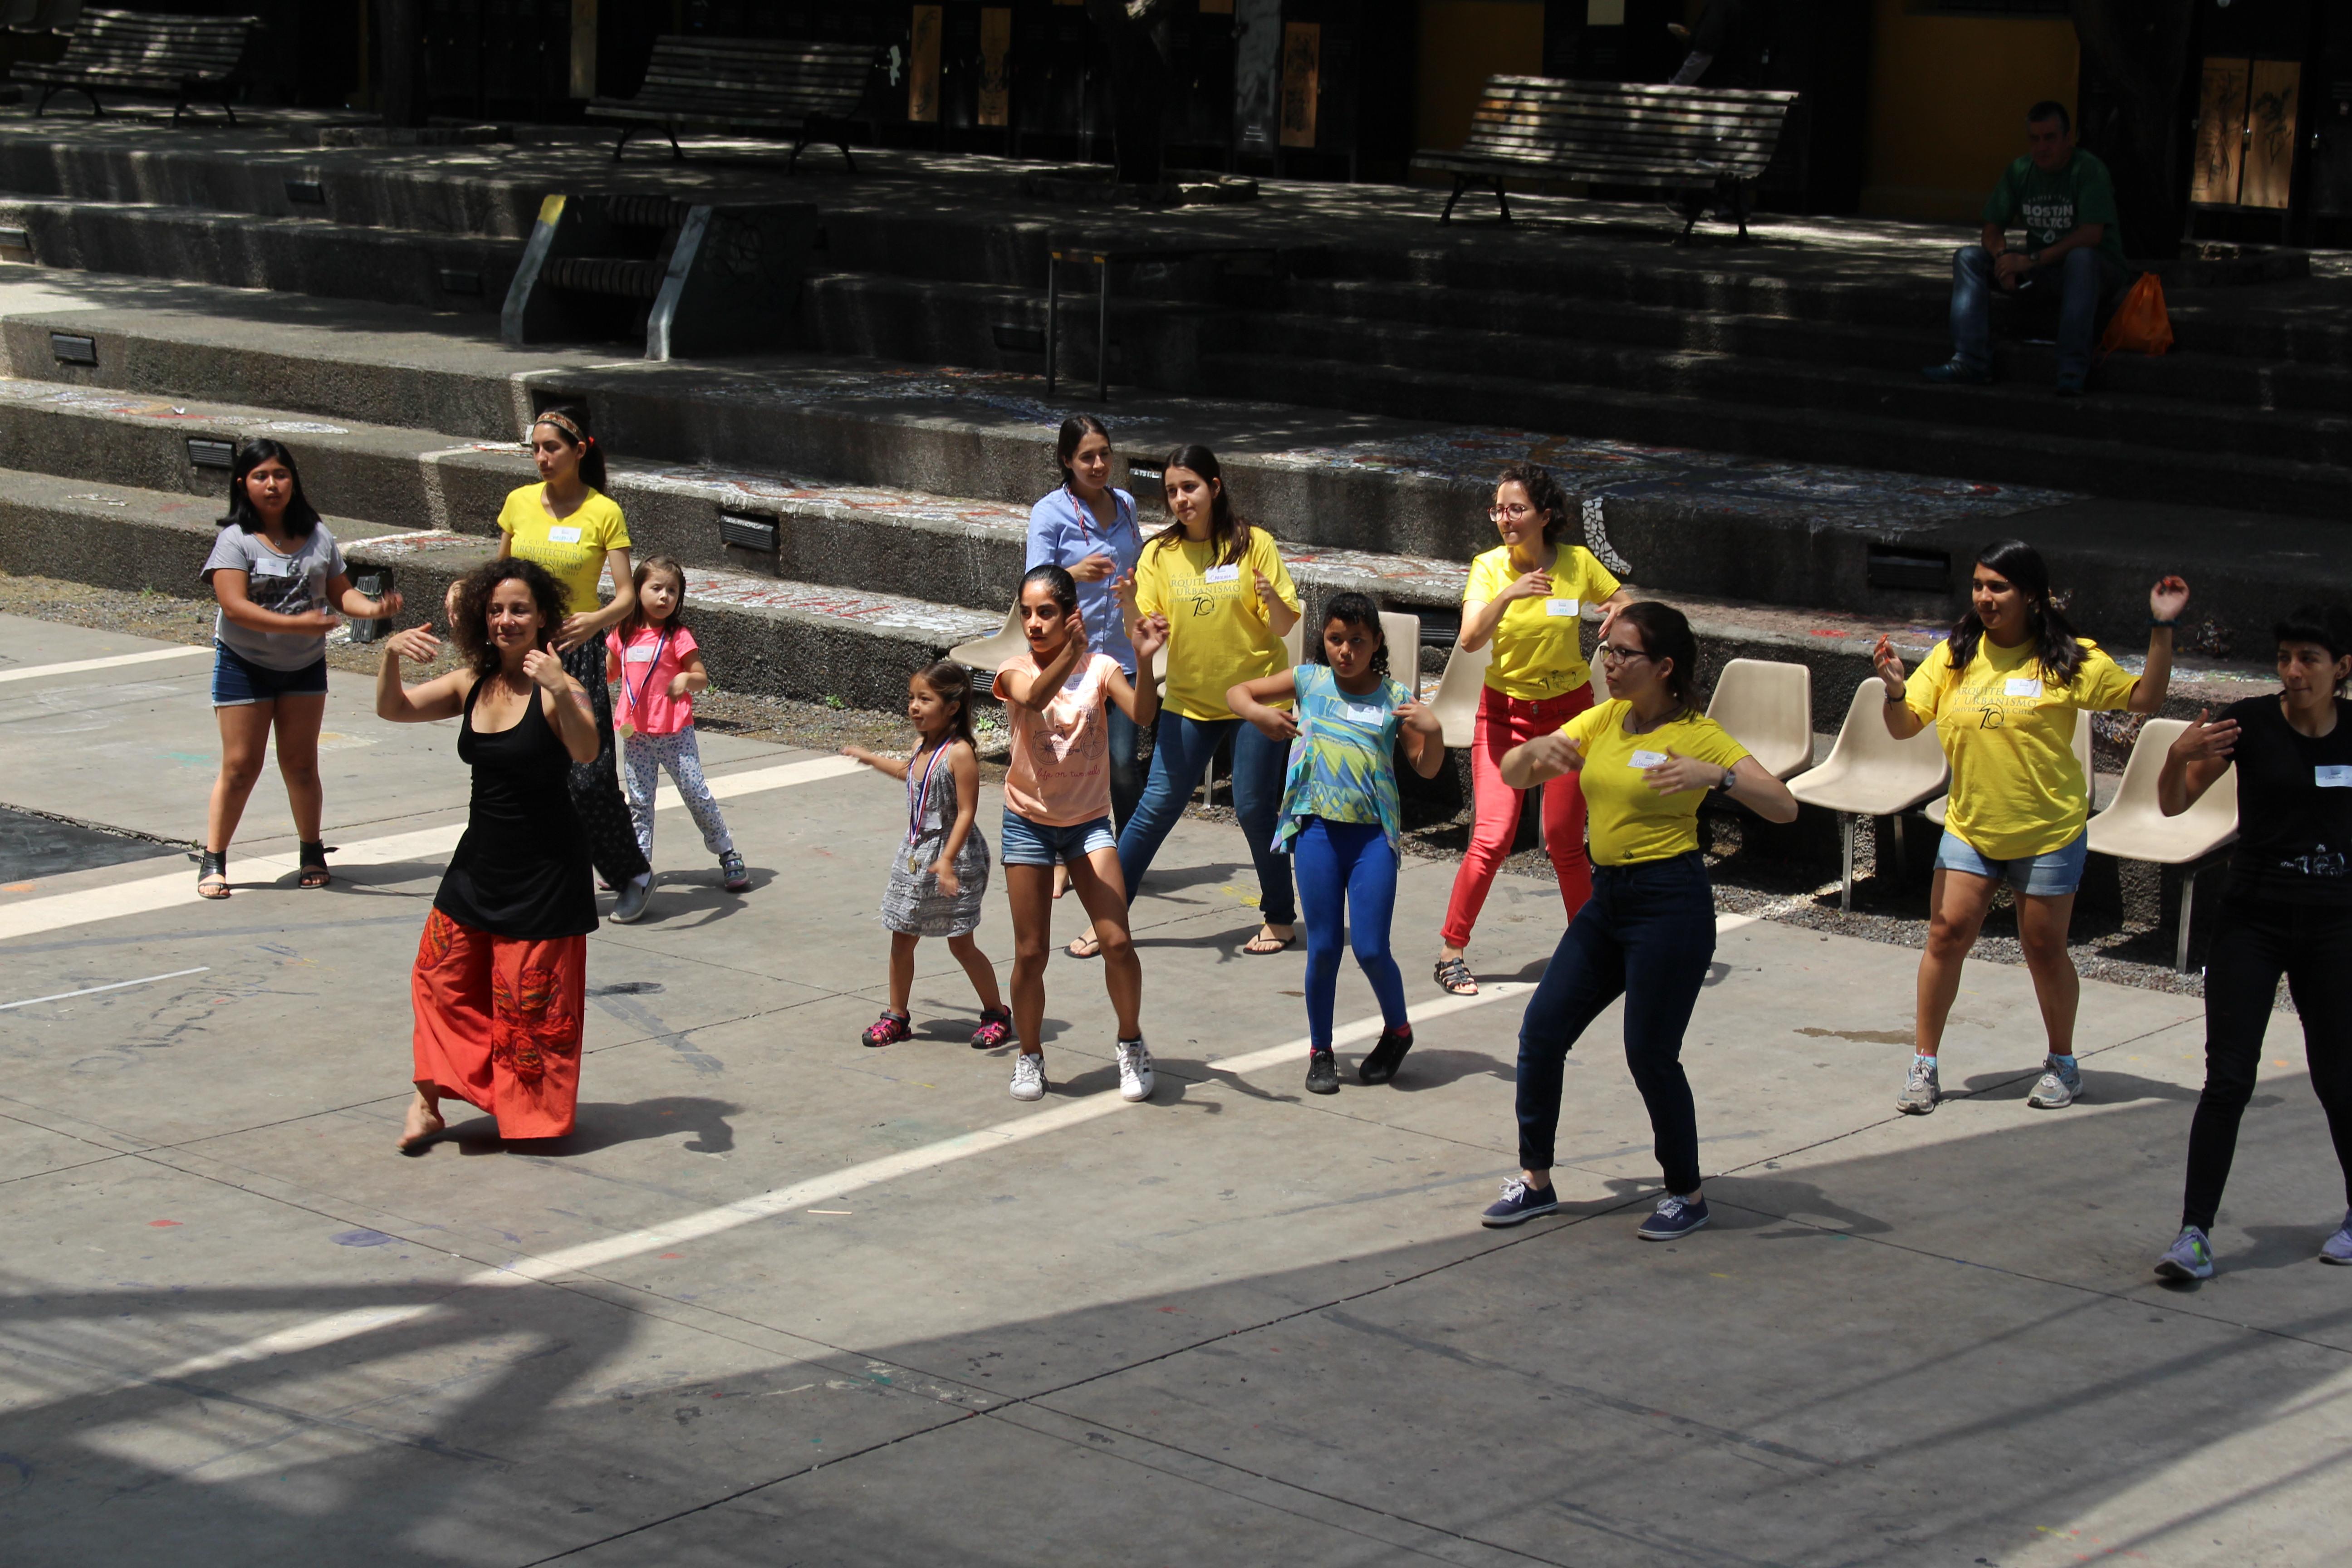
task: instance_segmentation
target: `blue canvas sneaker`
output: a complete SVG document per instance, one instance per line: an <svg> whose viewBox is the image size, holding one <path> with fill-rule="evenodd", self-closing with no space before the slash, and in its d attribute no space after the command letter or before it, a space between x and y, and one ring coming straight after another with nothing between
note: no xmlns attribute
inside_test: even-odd
<svg viewBox="0 0 2352 1568"><path fill-rule="evenodd" d="M1555 1191L1549 1187L1540 1189L1531 1188L1523 1179L1514 1178L1502 1184L1502 1198L1486 1209L1481 1215L1481 1224L1488 1227L1504 1227L1517 1225L1537 1215L1555 1212L1559 1206Z"/></svg>
<svg viewBox="0 0 2352 1568"><path fill-rule="evenodd" d="M1663 1241L1675 1239L1706 1225L1711 1217L1703 1197L1694 1201L1670 1195L1660 1203L1653 1215L1639 1227L1636 1234L1642 1240Z"/></svg>

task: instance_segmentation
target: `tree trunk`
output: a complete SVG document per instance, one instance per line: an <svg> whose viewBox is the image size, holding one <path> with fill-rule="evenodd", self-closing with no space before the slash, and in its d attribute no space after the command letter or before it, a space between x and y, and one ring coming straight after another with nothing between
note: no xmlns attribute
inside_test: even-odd
<svg viewBox="0 0 2352 1568"><path fill-rule="evenodd" d="M1103 37L1108 58L1117 180L1122 184L1157 184L1160 180L1167 66L1162 39L1166 25L1160 0L1087 0L1086 12Z"/></svg>
<svg viewBox="0 0 2352 1568"><path fill-rule="evenodd" d="M2195 0L2072 0L2072 15L2081 50L2084 90L2078 106L2082 142L2109 165L2114 176L2125 244L2135 258L2159 258L2177 254L2185 217L2185 168L2182 156L2180 110L2189 68Z"/></svg>

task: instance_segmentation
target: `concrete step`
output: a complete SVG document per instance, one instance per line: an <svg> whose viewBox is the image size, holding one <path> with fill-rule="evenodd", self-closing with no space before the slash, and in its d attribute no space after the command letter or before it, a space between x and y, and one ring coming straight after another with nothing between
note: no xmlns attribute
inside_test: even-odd
<svg viewBox="0 0 2352 1568"><path fill-rule="evenodd" d="M959 644L998 628L1003 616L908 598L702 567L695 573L690 614L718 682L731 689L884 710L903 703L907 676ZM215 538L218 505L187 496L19 471L0 470L0 572L200 596L197 574ZM440 621L439 608L448 583L497 552L492 538L433 530L396 531L329 514L352 568L391 567L411 607L404 622Z"/></svg>
<svg viewBox="0 0 2352 1568"><path fill-rule="evenodd" d="M0 226L23 228L30 241L30 259L47 267L180 279L223 287L257 289L496 316L522 254L521 241L341 224L316 216L272 216L152 204L0 197Z"/></svg>
<svg viewBox="0 0 2352 1568"><path fill-rule="evenodd" d="M2252 499L2267 510L2317 520L2341 520L2352 493L2352 471L2330 465L2241 455L2216 456L2197 448L2121 446L2113 441L2027 430L1998 431L1868 415L1612 387L1533 382L1503 375L1406 368L1270 353L1204 354L1204 373L1264 398L1318 398L1383 415L1424 406L1442 390L1448 408L1465 419L1512 420L1549 428L1597 430L1633 442L1691 442L1719 449L1759 452L1801 462L1835 462L1861 457L1921 473L1995 478L2015 484L2077 487L2114 499L2225 506ZM1999 392L1991 388L1968 406L1980 407Z"/></svg>

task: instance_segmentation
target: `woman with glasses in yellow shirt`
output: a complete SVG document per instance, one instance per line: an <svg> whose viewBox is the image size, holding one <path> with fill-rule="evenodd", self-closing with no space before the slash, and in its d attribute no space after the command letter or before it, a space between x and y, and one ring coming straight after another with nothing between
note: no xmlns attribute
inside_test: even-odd
<svg viewBox="0 0 2352 1568"><path fill-rule="evenodd" d="M1572 516L1568 499L1549 470L1527 463L1503 471L1488 514L1503 542L1474 559L1465 591L1459 647L1469 653L1493 646L1475 720L1471 760L1475 826L1449 900L1434 975L1441 987L1458 996L1478 994L1464 953L1486 900L1517 833L1523 796L1502 782L1498 767L1506 752L1537 735L1555 730L1591 706L1591 672L1581 650L1582 613L1589 607L1607 617L1630 601L1630 592L1585 547L1559 540ZM1585 848L1585 811L1577 775L1562 775L1542 793L1545 847L1554 868L1567 917L1572 919L1590 893L1591 879Z"/></svg>
<svg viewBox="0 0 2352 1568"><path fill-rule="evenodd" d="M1489 1227L1513 1226L1559 1207L1551 1174L1566 1053L1597 1016L1622 995L1627 1062L1649 1113L1666 1194L1636 1234L1644 1240L1674 1240L1706 1224L1693 1098L1678 1056L1715 949L1716 925L1711 887L1697 836L1697 812L1708 793L1724 794L1772 822L1792 822L1799 807L1790 792L1702 710L1694 687L1698 648L1682 613L1656 602L1638 602L1617 612L1600 646L1612 696L1555 730L1512 749L1501 761L1500 778L1514 790L1573 773L1580 781L1589 819L1593 891L1570 923L1524 1014L1516 1076L1520 1173L1481 1217Z"/></svg>
<svg viewBox="0 0 2352 1568"><path fill-rule="evenodd" d="M2014 539L1986 546L1973 570L1970 608L1906 681L1902 661L1883 636L1873 657L1885 692L1885 720L1890 735L1907 740L1933 723L1952 771L1946 830L1935 859L1928 933L1917 975L1914 1056L1896 1105L1906 1114L1929 1114L1940 1100L1937 1064L1940 1040L1965 963L2002 879L2014 893L2019 942L2037 994L2047 1038L2044 1069L2026 1102L2042 1110L2067 1106L2083 1092L2073 1045L2080 982L2066 944L2072 908L2085 865L2090 782L2072 747L2078 710L2157 713L2168 692L2175 625L2189 598L2189 586L2176 575L2160 579L2150 594L2150 640L2144 671L2135 679L2093 641L2078 637L2052 596L2047 566L2033 548Z"/></svg>

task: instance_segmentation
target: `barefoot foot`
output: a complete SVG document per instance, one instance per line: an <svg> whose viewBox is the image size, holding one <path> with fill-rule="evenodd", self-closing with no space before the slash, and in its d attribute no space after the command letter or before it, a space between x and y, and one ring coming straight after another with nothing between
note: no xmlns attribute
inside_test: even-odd
<svg viewBox="0 0 2352 1568"><path fill-rule="evenodd" d="M407 1110L403 1133L397 1145L400 1152L412 1155L423 1152L435 1138L445 1130L446 1123L438 1112L436 1102L427 1099L420 1092Z"/></svg>

